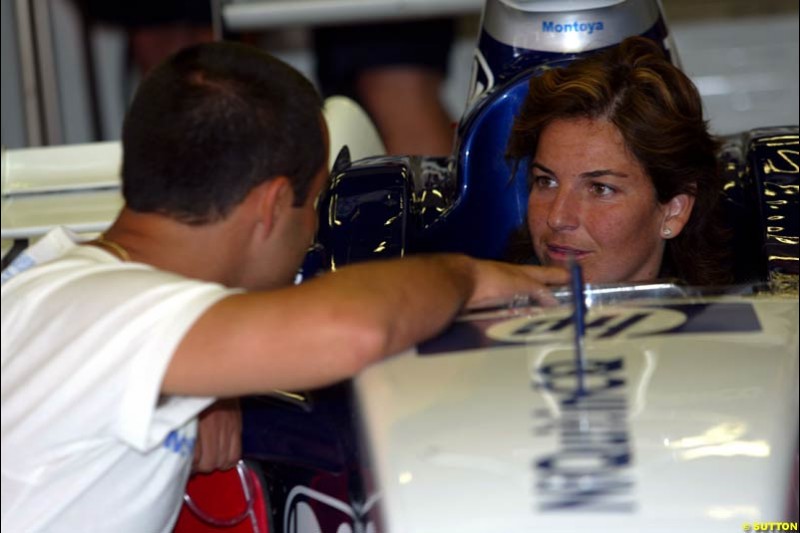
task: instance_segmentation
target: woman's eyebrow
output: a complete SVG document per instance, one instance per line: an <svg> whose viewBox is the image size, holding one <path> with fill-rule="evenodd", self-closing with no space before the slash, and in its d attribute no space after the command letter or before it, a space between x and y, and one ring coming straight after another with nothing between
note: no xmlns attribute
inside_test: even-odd
<svg viewBox="0 0 800 533"><path fill-rule="evenodd" d="M533 162L532 162L531 166L537 168L542 171L553 176L556 176L556 173L550 169L539 163L535 161Z"/></svg>
<svg viewBox="0 0 800 533"><path fill-rule="evenodd" d="M580 175L581 178L596 178L606 176L611 176L623 178L629 178L629 175L625 173L608 169L601 169L582 173Z"/></svg>
<svg viewBox="0 0 800 533"><path fill-rule="evenodd" d="M611 176L623 178L628 178L629 174L622 172L609 169L600 169L581 173L579 177L585 179L589 179L607 176ZM552 176L556 176L556 173L552 170L538 162L534 161L531 166L540 170Z"/></svg>

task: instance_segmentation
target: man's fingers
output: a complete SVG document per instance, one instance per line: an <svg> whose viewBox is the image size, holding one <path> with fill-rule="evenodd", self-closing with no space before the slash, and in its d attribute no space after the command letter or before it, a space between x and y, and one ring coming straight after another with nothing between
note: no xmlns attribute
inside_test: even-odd
<svg viewBox="0 0 800 533"><path fill-rule="evenodd" d="M540 283L551 286L557 286L569 283L569 273L565 268L550 266L522 266L529 276Z"/></svg>
<svg viewBox="0 0 800 533"><path fill-rule="evenodd" d="M562 285L568 283L569 275L567 271L558 267L527 266L487 261L480 261L476 272L475 289L467 307L474 308L509 300L523 295L527 295L543 305L556 305L556 301L547 287Z"/></svg>
<svg viewBox="0 0 800 533"><path fill-rule="evenodd" d="M527 267L529 275L534 279L546 286L542 287L536 287L528 293L536 302L545 307L553 307L560 303L553 294L550 287L562 286L569 283L569 272L563 268L557 267L532 267Z"/></svg>
<svg viewBox="0 0 800 533"><path fill-rule="evenodd" d="M217 469L225 470L234 467L241 457L241 414L237 400L233 399L219 400L200 415L199 420L193 465L193 471L198 472L210 472Z"/></svg>
<svg viewBox="0 0 800 533"><path fill-rule="evenodd" d="M198 438L195 440L195 444L193 452L192 471L198 471L199 466L201 461L203 450L202 440Z"/></svg>
<svg viewBox="0 0 800 533"><path fill-rule="evenodd" d="M229 449L228 464L227 468L231 468L235 466L242 457L241 444L241 439L237 437L232 439L229 444L230 444Z"/></svg>

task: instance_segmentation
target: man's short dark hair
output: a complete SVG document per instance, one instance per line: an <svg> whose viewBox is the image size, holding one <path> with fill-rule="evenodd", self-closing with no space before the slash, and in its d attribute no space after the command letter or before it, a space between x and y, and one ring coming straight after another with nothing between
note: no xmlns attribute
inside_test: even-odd
<svg viewBox="0 0 800 533"><path fill-rule="evenodd" d="M310 82L290 66L260 50L243 44L217 42L204 44L183 50L152 71L141 84L126 116L123 132L123 194L128 208L140 212L157 212L189 224L203 224L223 219L256 186L277 176L286 176L291 180L297 206L304 204L314 177L325 161L320 97Z"/></svg>

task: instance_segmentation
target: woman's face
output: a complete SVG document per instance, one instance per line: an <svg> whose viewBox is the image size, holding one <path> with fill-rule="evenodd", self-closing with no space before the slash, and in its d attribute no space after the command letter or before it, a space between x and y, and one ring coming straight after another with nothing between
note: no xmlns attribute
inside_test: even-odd
<svg viewBox="0 0 800 533"><path fill-rule="evenodd" d="M531 169L531 190L528 206L528 223L536 253L542 264L568 266L571 257L581 264L586 280L593 283L629 282L650 280L658 276L663 255L664 239L677 236L686 221L674 216L679 201L692 203L689 197L681 195L663 205L658 203L652 181L637 160L629 153L617 128L607 120L579 119L555 120L542 131Z"/></svg>

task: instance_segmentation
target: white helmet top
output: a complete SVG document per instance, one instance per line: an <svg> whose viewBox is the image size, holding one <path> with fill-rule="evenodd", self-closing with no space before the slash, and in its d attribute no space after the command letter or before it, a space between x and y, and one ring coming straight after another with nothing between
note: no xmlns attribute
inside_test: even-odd
<svg viewBox="0 0 800 533"><path fill-rule="evenodd" d="M573 53L597 49L618 43L628 36L644 34L656 24L661 14L657 0L487 0L483 18L483 30L496 40L505 45L542 52Z"/></svg>

